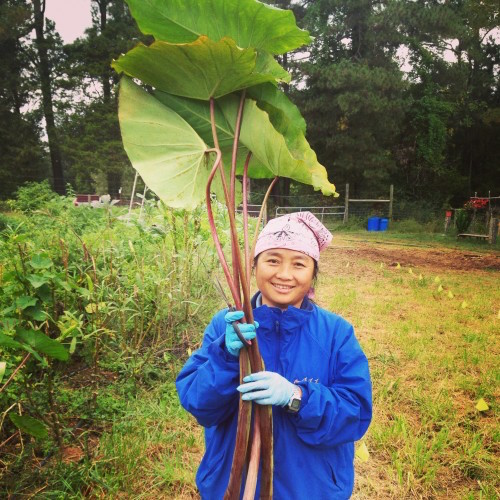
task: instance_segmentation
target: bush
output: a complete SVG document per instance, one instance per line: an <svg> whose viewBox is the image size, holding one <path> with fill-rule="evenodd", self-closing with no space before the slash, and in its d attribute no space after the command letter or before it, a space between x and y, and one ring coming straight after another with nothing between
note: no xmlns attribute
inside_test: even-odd
<svg viewBox="0 0 500 500"><path fill-rule="evenodd" d="M16 199L11 201L10 204L13 209L26 213L32 212L41 208L51 201L57 198L58 196L51 188L49 182L46 180L38 183L36 182L29 183L17 189L16 194Z"/></svg>
<svg viewBox="0 0 500 500"><path fill-rule="evenodd" d="M0 213L0 232L4 230L9 224L12 225L14 221L9 217L4 214Z"/></svg>
<svg viewBox="0 0 500 500"><path fill-rule="evenodd" d="M455 222L457 230L460 234L468 230L472 220L472 213L467 210L463 209L459 209L455 211Z"/></svg>
<svg viewBox="0 0 500 500"><path fill-rule="evenodd" d="M341 221L337 221L331 224L327 224L328 227L336 231L356 231L362 229L366 229L367 225L367 218L363 217L355 216L349 216L349 217L346 223L344 223Z"/></svg>

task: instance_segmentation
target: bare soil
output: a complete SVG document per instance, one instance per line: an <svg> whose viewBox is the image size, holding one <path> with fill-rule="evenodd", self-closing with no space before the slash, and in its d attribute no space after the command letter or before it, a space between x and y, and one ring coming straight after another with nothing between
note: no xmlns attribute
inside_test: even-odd
<svg viewBox="0 0 500 500"><path fill-rule="evenodd" d="M338 259L372 261L378 263L383 263L388 266L394 266L398 263L402 266L420 268L436 271L440 270L471 271L482 271L487 272L500 271L500 254L496 252L473 252L469 250L464 251L444 248L408 246L401 244L396 246L392 243L355 241L355 246L347 246L351 240L347 240L341 236L337 242L327 250L326 255L328 262L331 258Z"/></svg>

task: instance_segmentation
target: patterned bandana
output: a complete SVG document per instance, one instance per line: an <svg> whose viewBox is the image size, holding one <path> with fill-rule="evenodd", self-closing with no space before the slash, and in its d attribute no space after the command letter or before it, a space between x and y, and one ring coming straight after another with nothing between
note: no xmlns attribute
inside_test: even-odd
<svg viewBox="0 0 500 500"><path fill-rule="evenodd" d="M332 235L328 229L310 212L298 212L276 218L269 221L259 235L255 250L255 256L266 250L277 248L289 249L301 252L311 257L316 261L319 261L320 252L329 245L332 239Z"/></svg>

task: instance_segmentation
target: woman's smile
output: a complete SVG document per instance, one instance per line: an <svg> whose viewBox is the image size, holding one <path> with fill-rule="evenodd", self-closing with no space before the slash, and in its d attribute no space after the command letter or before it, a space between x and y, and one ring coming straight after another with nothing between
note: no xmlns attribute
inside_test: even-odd
<svg viewBox="0 0 500 500"><path fill-rule="evenodd" d="M276 283L272 283L272 285L280 291L287 292L294 288L293 286L280 284Z"/></svg>

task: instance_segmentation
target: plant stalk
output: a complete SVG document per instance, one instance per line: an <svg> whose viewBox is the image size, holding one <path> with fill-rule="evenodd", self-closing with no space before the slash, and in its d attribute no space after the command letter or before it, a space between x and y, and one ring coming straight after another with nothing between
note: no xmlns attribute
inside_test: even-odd
<svg viewBox="0 0 500 500"><path fill-rule="evenodd" d="M3 385L0 389L0 394L7 387L14 378L17 373L26 363L32 354L28 353L21 362L12 373L9 378Z"/></svg>
<svg viewBox="0 0 500 500"><path fill-rule="evenodd" d="M254 425L253 427L254 431L252 440L249 464L244 492L243 496L243 500L254 500L258 476L261 451L261 435L260 416L260 412L256 411L254 415Z"/></svg>
<svg viewBox="0 0 500 500"><path fill-rule="evenodd" d="M263 469L262 473L264 488L262 492L263 497L268 498L272 495L272 418L271 407L256 407L254 422L254 436L245 491L246 498L254 498L260 460L261 440L264 441L265 457L263 457ZM236 308L240 308L239 284L236 280L238 273L241 278L241 287L243 294L243 310L247 322L253 322L253 312L250 299L250 276L248 272L250 264L247 252L244 265L241 260L234 210L235 205L227 186L224 169L221 160L217 164L221 172L221 178L230 224L234 274L232 283L228 283L237 289L237 298L233 296ZM248 407L244 406L240 395L240 400L236 441L229 483L224 498L233 500L238 498L241 487L241 480L248 444L249 426ZM242 381L249 357L251 372L263 371L263 363L256 338L248 349L240 349L240 381ZM235 133L235 143L233 143L233 162L234 168L231 172L231 186L235 179L235 154L241 126L241 118L243 111L244 96L242 95ZM217 133L215 123L215 104L212 98L210 102L211 121L214 143L219 153ZM216 169L214 164L207 186L207 208L211 213L210 198L210 186ZM216 236L215 224L211 225L215 242ZM226 277L228 277L229 269L225 269ZM213 219L213 214L209 214L209 218ZM219 257L223 255L222 248ZM247 169L249 159L247 157Z"/></svg>
<svg viewBox="0 0 500 500"><path fill-rule="evenodd" d="M244 166L243 179L243 218L244 240L244 258L246 266L246 274L248 282L248 286L250 286L251 268L252 264L250 258L249 240L248 229L248 170L249 164L252 154L253 153L249 152L246 159Z"/></svg>
<svg viewBox="0 0 500 500"><path fill-rule="evenodd" d="M216 249L223 271L236 307L241 307L241 303L237 289L231 276L230 271L219 240L212 209L210 192L211 184L221 161L221 152L217 149L206 150L207 153L211 152L215 152L217 155L214 165L208 179L206 190L206 200L208 220Z"/></svg>
<svg viewBox="0 0 500 500"><path fill-rule="evenodd" d="M271 192L279 177L275 177L269 186L264 197L259 215L255 232L252 245L252 249L250 255L250 262L253 262L254 259L255 249L259 232L259 228L262 221L263 215L265 211L267 206L267 202Z"/></svg>

